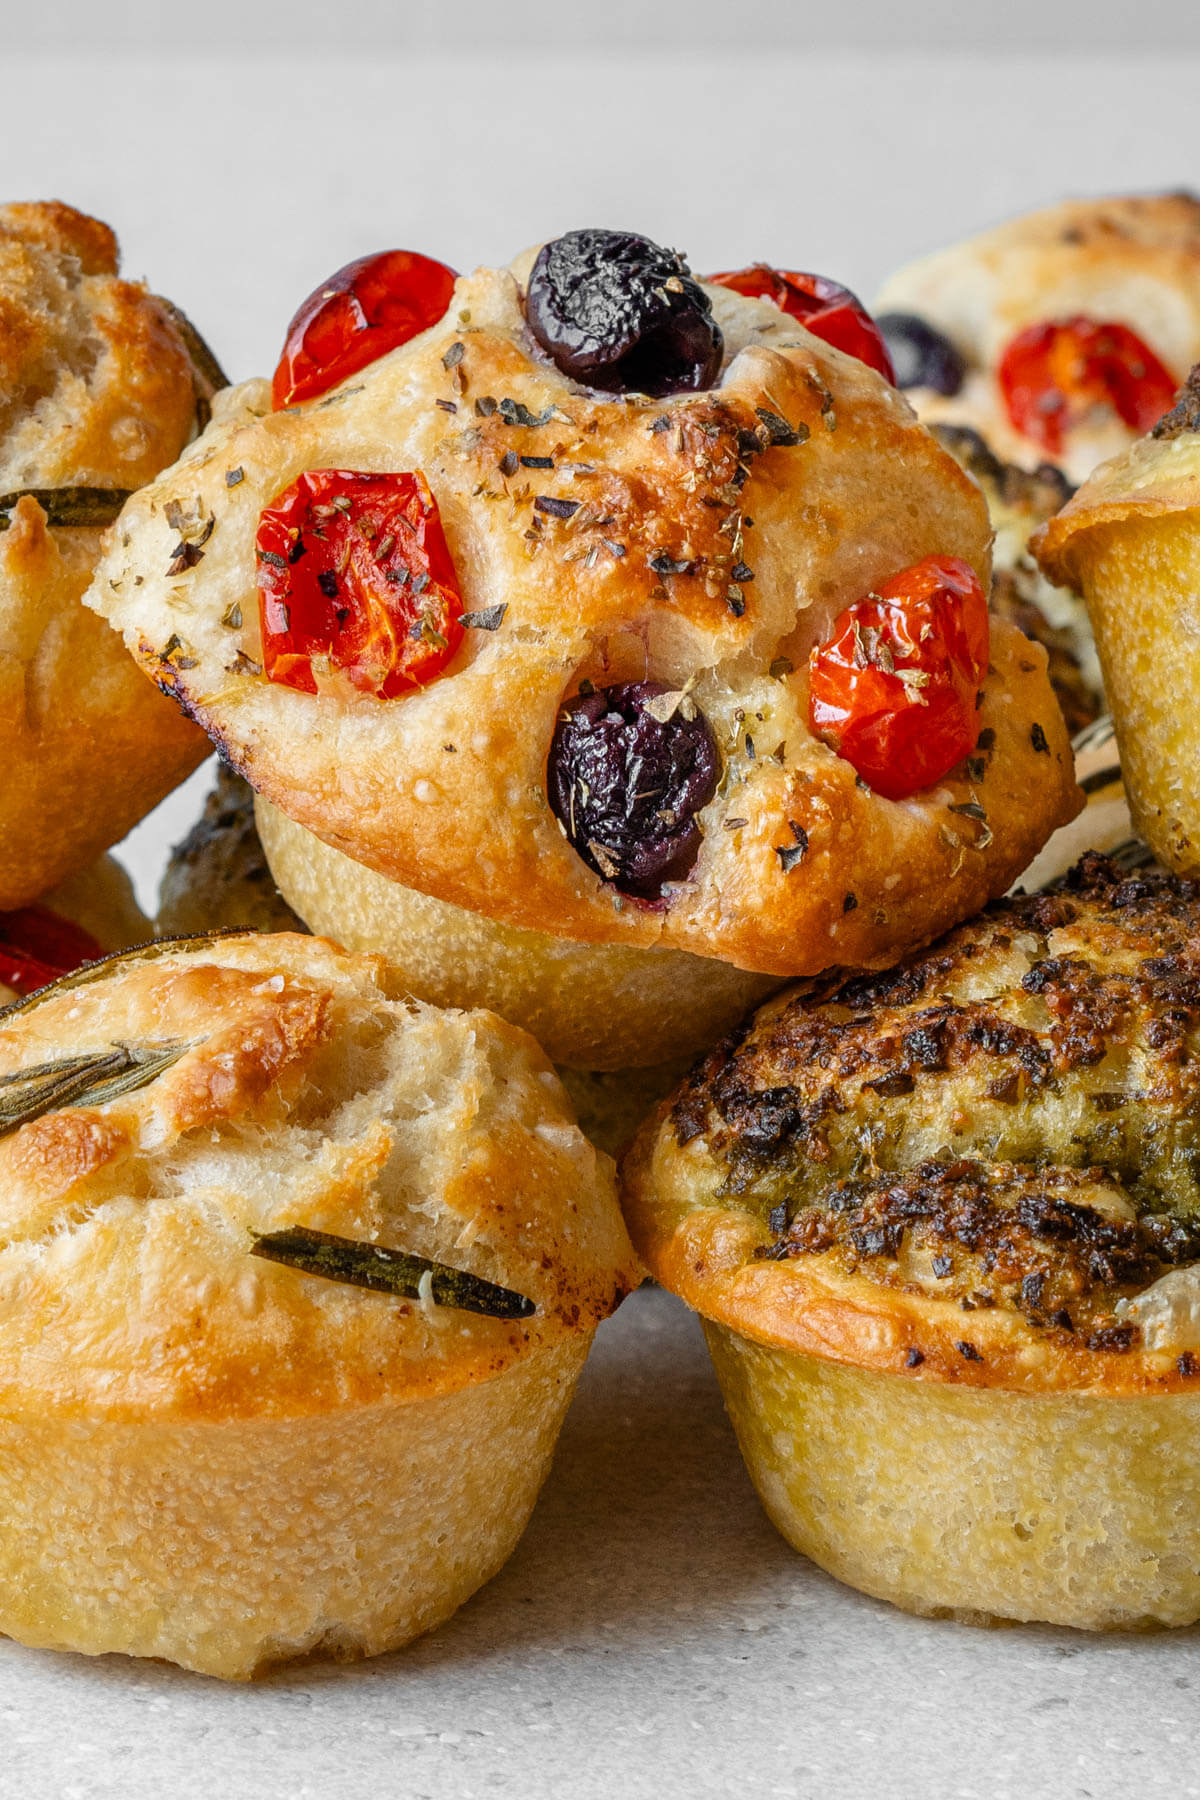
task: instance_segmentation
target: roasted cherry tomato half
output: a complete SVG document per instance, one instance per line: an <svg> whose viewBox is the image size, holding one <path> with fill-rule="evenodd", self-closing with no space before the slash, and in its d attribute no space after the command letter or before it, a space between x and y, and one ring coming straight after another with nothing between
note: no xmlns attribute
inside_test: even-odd
<svg viewBox="0 0 1200 1800"><path fill-rule="evenodd" d="M284 349L272 382L272 399L275 410L321 395L362 368L438 322L449 306L457 274L444 264L414 252L393 249L358 259L339 270L305 299L288 327Z"/></svg>
<svg viewBox="0 0 1200 1800"><path fill-rule="evenodd" d="M898 574L836 618L831 639L812 650L810 661L810 728L851 765L871 788L891 799L903 799L942 778L974 747L978 733L978 696L988 665L989 627L987 600L973 568L960 558L930 557Z"/></svg>
<svg viewBox="0 0 1200 1800"><path fill-rule="evenodd" d="M1051 456L1062 454L1067 433L1097 406L1109 406L1130 430L1140 435L1149 430L1172 404L1178 383L1140 337L1123 324L1097 322L1082 315L1063 320L1033 325L1018 333L1005 350L997 367L997 379L1012 426Z"/></svg>
<svg viewBox="0 0 1200 1800"><path fill-rule="evenodd" d="M421 472L376 474L341 470L312 470L303 474L261 514L257 536L258 581L264 669L269 680L310 693L318 692L318 676L343 678L358 690L384 700L432 681L450 661L462 637L460 595L436 503Z"/></svg>
<svg viewBox="0 0 1200 1800"><path fill-rule="evenodd" d="M102 947L83 929L42 906L35 905L0 914L0 983L22 996L29 994L86 963L104 955Z"/></svg>
<svg viewBox="0 0 1200 1800"><path fill-rule="evenodd" d="M817 274L776 269L762 262L740 270L710 275L707 280L753 298L767 298L818 337L872 367L894 386L895 376L890 355L875 321L853 292L829 278Z"/></svg>

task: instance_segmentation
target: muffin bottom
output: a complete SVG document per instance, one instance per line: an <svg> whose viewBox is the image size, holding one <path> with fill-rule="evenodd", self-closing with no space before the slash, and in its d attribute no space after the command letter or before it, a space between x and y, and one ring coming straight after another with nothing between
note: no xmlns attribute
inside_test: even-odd
<svg viewBox="0 0 1200 1800"><path fill-rule="evenodd" d="M1156 518L1131 517L1089 532L1085 545L1085 584L1120 749L1121 762L1133 823L1164 865L1187 876L1200 873L1200 805L1195 776L1200 767L1200 677L1195 653L1200 634L1200 518L1175 512Z"/></svg>
<svg viewBox="0 0 1200 1800"><path fill-rule="evenodd" d="M517 1544L549 1468L552 1451L591 1339L588 1331L531 1352L489 1380L431 1395L314 1416L125 1420L8 1413L0 1423L0 1631L32 1647L162 1657L201 1673L244 1681L274 1663L311 1654L347 1660L395 1649L445 1620L500 1568Z"/></svg>
<svg viewBox="0 0 1200 1800"><path fill-rule="evenodd" d="M485 1006L534 1035L553 1062L592 1071L645 1067L693 1057L707 1048L780 983L780 979L681 951L583 943L508 925L399 885L332 848L258 796L256 803L258 830L278 889L311 930L353 949L382 953L390 965L392 988L445 1007Z"/></svg>
<svg viewBox="0 0 1200 1800"><path fill-rule="evenodd" d="M1200 1619L1200 1395L1107 1397L1082 1393L1028 1394L898 1377L761 1344L704 1320L709 1348L747 1467L770 1519L790 1543L839 1580L910 1612L979 1624L1030 1620L1094 1630L1186 1625Z"/></svg>

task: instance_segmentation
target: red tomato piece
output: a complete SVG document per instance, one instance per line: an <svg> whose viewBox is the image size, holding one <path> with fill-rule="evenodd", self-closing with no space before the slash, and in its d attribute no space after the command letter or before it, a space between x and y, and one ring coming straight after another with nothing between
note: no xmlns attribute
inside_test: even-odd
<svg viewBox="0 0 1200 1800"><path fill-rule="evenodd" d="M304 473L261 514L257 535L258 581L264 669L269 680L310 693L318 692L317 674L342 676L360 691L384 700L431 682L450 662L463 634L457 579L441 526L437 505L422 472L376 474L341 470L314 470Z"/></svg>
<svg viewBox="0 0 1200 1800"><path fill-rule="evenodd" d="M0 982L20 995L27 995L85 963L103 956L103 948L83 929L42 906L35 905L0 914Z"/></svg>
<svg viewBox="0 0 1200 1800"><path fill-rule="evenodd" d="M880 588L838 615L831 638L810 653L810 728L853 766L869 787L891 799L903 799L942 778L974 747L978 734L978 696L989 662L988 602L973 568L961 559L934 556L898 573Z"/></svg>
<svg viewBox="0 0 1200 1800"><path fill-rule="evenodd" d="M1012 426L1053 457L1063 453L1066 434L1096 406L1110 406L1126 426L1139 435L1149 430L1172 404L1178 384L1152 350L1127 326L1079 317L1033 325L1014 336L998 362L997 379Z"/></svg>
<svg viewBox="0 0 1200 1800"><path fill-rule="evenodd" d="M275 410L321 395L362 368L437 323L449 306L457 274L446 265L413 251L391 250L360 258L337 271L307 297L289 324L285 345L273 378L272 399Z"/></svg>
<svg viewBox="0 0 1200 1800"><path fill-rule="evenodd" d="M818 337L865 363L895 385L895 373L889 352L872 317L852 291L829 278L817 274L777 269L762 262L740 270L709 275L706 279L752 298L767 298Z"/></svg>

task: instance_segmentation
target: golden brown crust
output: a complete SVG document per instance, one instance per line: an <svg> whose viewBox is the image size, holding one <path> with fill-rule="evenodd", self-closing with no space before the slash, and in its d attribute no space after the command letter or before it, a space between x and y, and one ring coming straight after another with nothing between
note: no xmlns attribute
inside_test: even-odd
<svg viewBox="0 0 1200 1800"><path fill-rule="evenodd" d="M1088 1393L1016 1393L938 1381L919 1382L758 1343L706 1322L705 1333L741 1450L768 1514L790 1543L841 1580L914 1613L982 1625L1017 1618L1094 1630L1134 1630L1191 1624L1200 1616L1200 1540L1190 1499L1199 1475L1200 1392L1113 1397Z"/></svg>
<svg viewBox="0 0 1200 1800"><path fill-rule="evenodd" d="M452 1014L383 998L377 959L354 957L321 940L283 934L184 941L115 959L0 1015L0 1093L21 1071L122 1045L181 1053L133 1091L48 1112L0 1136L3 1207L0 1258L0 1408L113 1420L308 1418L333 1410L444 1393L493 1375L536 1350L595 1327L637 1277L612 1194L611 1165L582 1138L561 1089L533 1041L486 1013ZM252 1235L296 1225L412 1250L509 1286L536 1302L534 1316L514 1322L350 1288L250 1257Z"/></svg>
<svg viewBox="0 0 1200 1800"><path fill-rule="evenodd" d="M903 400L866 368L802 333L772 307L713 289L731 360L717 390L660 401L598 398L575 389L533 354L513 276L486 270L459 284L448 323L378 362L321 402L271 415L265 384L250 384L224 398L213 426L179 465L131 502L117 543L89 597L157 678L169 682L261 794L331 845L391 879L516 926L592 943L661 944L769 973L808 972L838 962L881 962L1002 890L1075 804L1067 745L1038 652L998 621L981 722L995 742L986 796L991 834L953 829L946 807L972 800L964 771L902 805L871 794L807 726L806 659L839 610L886 576L932 552L964 556L987 575L987 517L975 486L917 425ZM437 498L468 611L507 606L499 629L470 631L450 670L425 691L382 704L360 696L299 694L261 679L253 546L259 512L302 468L423 468ZM546 801L545 764L561 702L586 678L600 684L649 677L690 692L713 726L725 759L725 782L700 819L706 835L695 870L658 911L622 899L574 854ZM194 569L168 577L171 499L214 526ZM793 822L809 835L803 872L785 874L778 851L794 845ZM552 471L505 476L501 461L529 453L552 457ZM540 493L579 503L569 520L534 510ZM755 577L731 606L729 571L741 558ZM1035 722L1049 745L1043 756L1030 741ZM763 414L797 428L785 436Z"/></svg>
<svg viewBox="0 0 1200 1800"><path fill-rule="evenodd" d="M1084 585L1089 559L1093 552L1093 534L1111 526L1160 519L1176 513L1200 513L1200 428L1160 436L1153 433L1139 440L1125 455L1104 463L1064 507L1036 533L1031 546L1049 579L1079 589Z"/></svg>
<svg viewBox="0 0 1200 1800"><path fill-rule="evenodd" d="M1091 616L1120 747L1123 772L1134 824L1164 864L1186 874L1200 872L1200 713L1197 706L1197 594L1200 590L1200 408L1194 376L1173 413L1122 457L1101 467L1057 518L1038 533L1033 545L1044 570L1054 579L1072 583L1083 593Z"/></svg>
<svg viewBox="0 0 1200 1800"><path fill-rule="evenodd" d="M1005 901L892 972L778 997L700 1069L640 1135L624 1169L627 1215L635 1242L653 1274L708 1317L754 1340L914 1378L1029 1391L1078 1389L1111 1394L1186 1391L1200 1374L1195 1338L1175 1335L1187 1306L1167 1319L1158 1288L1170 1294L1200 1255L1194 1162L1200 1131L1194 1056L1200 1033L1200 892L1161 876L1129 877L1091 857L1062 893Z"/></svg>
<svg viewBox="0 0 1200 1800"><path fill-rule="evenodd" d="M96 527L50 527L39 505L27 495L18 502L0 539L0 745L6 764L0 811L0 910L26 904L89 862L118 839L208 753L202 735L144 681L115 635L79 604L99 556L103 533ZM0 494L74 485L122 490L138 486L176 456L194 427L198 400L211 392L192 362L165 305L139 285L118 280L116 240L107 226L58 203L0 207Z"/></svg>
<svg viewBox="0 0 1200 1800"><path fill-rule="evenodd" d="M1200 200L1187 192L1072 200L1022 216L908 266L887 280L875 303L875 310L915 312L951 339L967 362L967 379L960 394L948 398L921 388L909 394L926 422L969 425L981 431L1001 458L1033 467L1044 452L1012 427L995 383L995 366L1013 335L1030 325L1080 314L1130 326L1180 381L1200 355ZM1083 481L1100 461L1119 452L1135 436L1111 411L1086 419L1069 432L1062 464L1073 481Z"/></svg>
<svg viewBox="0 0 1200 1800"><path fill-rule="evenodd" d="M15 908L37 898L101 854L181 781L210 751L203 734L146 680L113 631L81 602L100 548L102 532L87 528L51 530L39 505L27 496L18 501L8 529L0 534L0 739L6 772L0 796L0 911Z"/></svg>
<svg viewBox="0 0 1200 1800"><path fill-rule="evenodd" d="M185 346L163 303L139 284L118 279L116 240L108 226L57 202L0 207L0 491L69 485L134 488L149 479L178 453L194 425L197 379Z"/></svg>

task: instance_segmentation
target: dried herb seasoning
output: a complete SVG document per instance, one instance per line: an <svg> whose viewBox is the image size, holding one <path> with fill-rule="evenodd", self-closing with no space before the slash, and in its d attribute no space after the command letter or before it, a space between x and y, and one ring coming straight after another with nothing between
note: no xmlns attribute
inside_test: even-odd
<svg viewBox="0 0 1200 1800"><path fill-rule="evenodd" d="M769 445L773 447L794 447L806 442L810 434L808 426L802 422L792 425L778 413L766 407L756 407L755 412L765 431Z"/></svg>
<svg viewBox="0 0 1200 1800"><path fill-rule="evenodd" d="M429 1290L436 1304L502 1319L528 1318L537 1310L533 1301L515 1291L440 1262L393 1247L365 1242L293 1225L269 1234L255 1234L251 1254L317 1277L409 1299L420 1299L425 1278L429 1277Z"/></svg>
<svg viewBox="0 0 1200 1800"><path fill-rule="evenodd" d="M506 614L508 603L504 602L473 612L461 613L459 622L464 629L478 629L490 631L498 629Z"/></svg>
<svg viewBox="0 0 1200 1800"><path fill-rule="evenodd" d="M526 405L506 396L498 402L496 409L504 424L512 426L517 425L533 428L539 428L549 423L555 415L555 408L552 404L539 415L532 413Z"/></svg>
<svg viewBox="0 0 1200 1800"><path fill-rule="evenodd" d="M11 522L11 515L21 498L28 497L38 503L51 527L107 527L115 521L133 490L79 486L22 489L0 496L0 531L8 529Z"/></svg>
<svg viewBox="0 0 1200 1800"><path fill-rule="evenodd" d="M534 511L563 520L571 519L580 507L582 502L545 495L537 495L533 501Z"/></svg>

